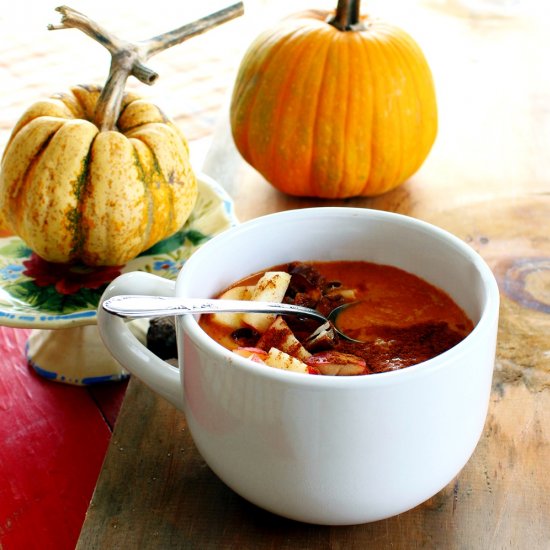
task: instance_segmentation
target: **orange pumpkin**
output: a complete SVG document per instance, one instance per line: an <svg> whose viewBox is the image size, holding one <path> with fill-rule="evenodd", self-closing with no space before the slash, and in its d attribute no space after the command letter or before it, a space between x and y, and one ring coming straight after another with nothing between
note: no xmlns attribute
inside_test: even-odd
<svg viewBox="0 0 550 550"><path fill-rule="evenodd" d="M251 45L242 60L236 80L230 108L232 135L242 157L279 190L292 195L337 198L378 195L398 186L417 171L428 155L437 134L437 108L432 74L421 49L409 35L398 27L370 16L359 16L359 2L341 0L334 16L318 11L309 11L284 20L263 32Z"/></svg>

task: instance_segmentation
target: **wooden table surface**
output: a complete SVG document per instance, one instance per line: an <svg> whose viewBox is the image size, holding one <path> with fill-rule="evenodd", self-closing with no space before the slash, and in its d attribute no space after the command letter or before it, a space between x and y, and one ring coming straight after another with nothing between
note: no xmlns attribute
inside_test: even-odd
<svg viewBox="0 0 550 550"><path fill-rule="evenodd" d="M499 17L463 6L469 4L497 5L498 1L437 0L395 3L371 2L368 6L386 11L418 40L429 61L436 81L441 125L435 146L421 170L399 189L377 198L329 202L291 198L278 193L241 159L231 143L226 113L221 118L203 169L224 185L234 199L237 215L243 221L271 211L334 204L391 210L428 220L454 232L481 253L495 272L503 296L493 389L485 431L471 460L451 484L427 502L400 516L370 524L336 528L306 525L282 519L254 507L225 487L204 463L193 445L183 415L135 379L131 379L79 539L78 548L478 548L548 548L550 537L550 223L550 72L548 68L550 18L541 3L518 0L507 14Z"/></svg>

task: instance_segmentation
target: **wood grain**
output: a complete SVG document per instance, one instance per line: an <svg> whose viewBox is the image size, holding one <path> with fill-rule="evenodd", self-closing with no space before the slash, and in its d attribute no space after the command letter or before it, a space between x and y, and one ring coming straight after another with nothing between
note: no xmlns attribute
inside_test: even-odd
<svg viewBox="0 0 550 550"><path fill-rule="evenodd" d="M548 442L550 422L550 399L534 400L524 385L512 385L493 394L485 432L471 460L454 482L426 503L400 516L369 524L336 528L307 525L277 517L250 504L235 494L216 478L197 453L182 416L137 380L132 380L125 401L133 406L123 408L106 460L77 548L222 548L226 549L365 548L543 548L550 536L550 526L546 512L550 506L550 486L546 472L550 457Z"/></svg>
<svg viewBox="0 0 550 550"><path fill-rule="evenodd" d="M458 0L397 2L396 18L422 45L434 73L440 111L440 129L436 144L423 168L401 187L381 197L333 201L294 198L277 192L239 157L232 142L226 116L222 119L204 168L227 188L235 200L237 215L242 221L267 213L294 208L336 204L389 210L425 219L455 233L475 247L495 271L503 295L493 390L485 429L474 455L453 483L424 504L402 515L372 524L335 528L305 525L275 517L247 503L224 486L204 464L190 439L183 416L133 378L81 535L79 548L316 548L397 548L456 549L547 548L550 537L550 384L550 344L547 336L550 323L550 154L550 76L545 59L550 48L549 17L533 3L519 2L521 9L514 17L481 17Z"/></svg>

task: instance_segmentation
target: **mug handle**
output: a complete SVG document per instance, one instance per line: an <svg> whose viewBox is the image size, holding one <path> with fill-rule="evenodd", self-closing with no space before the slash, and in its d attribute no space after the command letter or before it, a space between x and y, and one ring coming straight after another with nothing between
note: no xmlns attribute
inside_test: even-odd
<svg viewBox="0 0 550 550"><path fill-rule="evenodd" d="M106 347L116 360L128 371L137 377L152 389L179 409L183 411L183 395L179 369L161 359L142 344L130 330L125 320L109 313L103 309L102 304L104 300L118 295L129 294L136 294L166 296L175 296L175 282L155 275L144 272L135 271L123 274L116 278L108 287L103 294L98 308L97 319L99 333Z"/></svg>

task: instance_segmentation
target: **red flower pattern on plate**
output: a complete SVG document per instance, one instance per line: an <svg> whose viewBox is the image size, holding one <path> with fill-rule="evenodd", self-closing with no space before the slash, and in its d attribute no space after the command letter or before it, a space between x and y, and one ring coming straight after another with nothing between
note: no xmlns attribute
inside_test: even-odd
<svg viewBox="0 0 550 550"><path fill-rule="evenodd" d="M97 289L110 282L118 276L121 272L121 266L90 267L80 264L62 264L49 262L43 259L33 252L29 260L22 262L25 268L23 274L33 279L36 285L40 287L51 286L55 286L56 291L60 294L67 295L76 294L81 288Z"/></svg>

